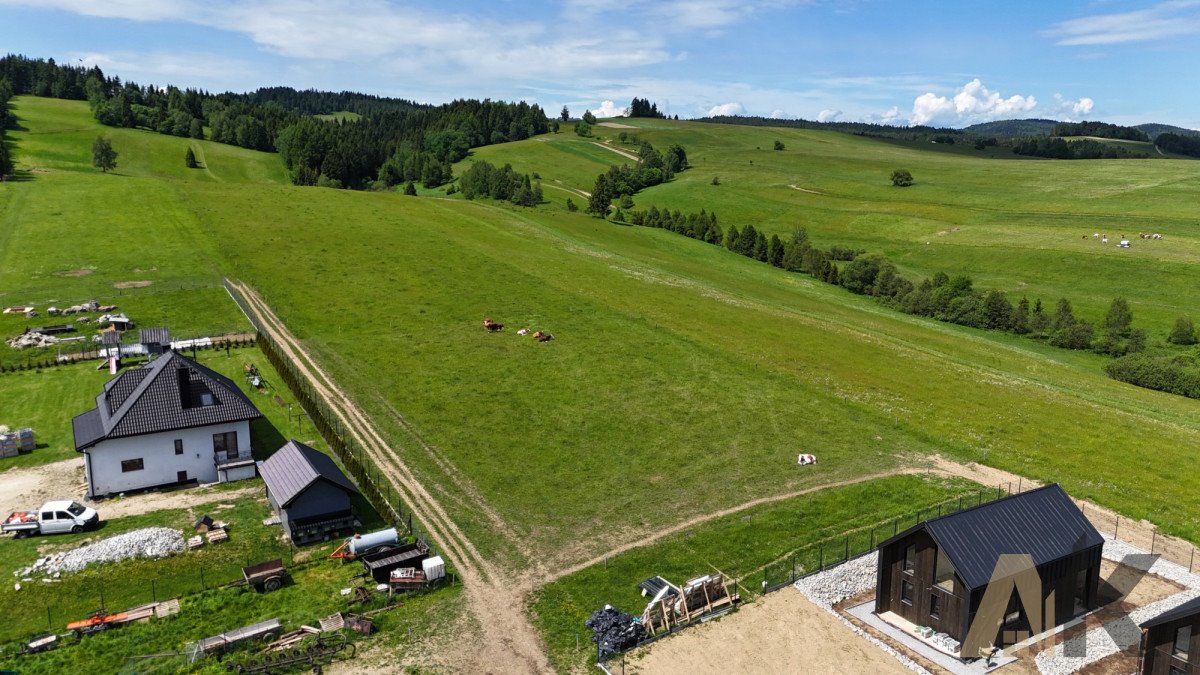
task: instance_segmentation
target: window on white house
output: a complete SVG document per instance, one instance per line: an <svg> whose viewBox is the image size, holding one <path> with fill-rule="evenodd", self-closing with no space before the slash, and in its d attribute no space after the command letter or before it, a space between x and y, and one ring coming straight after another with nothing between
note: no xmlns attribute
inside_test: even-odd
<svg viewBox="0 0 1200 675"><path fill-rule="evenodd" d="M238 453L237 432L225 432L213 434L213 446L215 454L223 452L228 459L238 458Z"/></svg>
<svg viewBox="0 0 1200 675"><path fill-rule="evenodd" d="M144 469L144 461L141 457L136 459L127 460L121 461L121 468L122 472L127 472L140 471Z"/></svg>
<svg viewBox="0 0 1200 675"><path fill-rule="evenodd" d="M174 439L174 450L176 455L182 455L184 450L183 449L183 443L182 439Z"/></svg>

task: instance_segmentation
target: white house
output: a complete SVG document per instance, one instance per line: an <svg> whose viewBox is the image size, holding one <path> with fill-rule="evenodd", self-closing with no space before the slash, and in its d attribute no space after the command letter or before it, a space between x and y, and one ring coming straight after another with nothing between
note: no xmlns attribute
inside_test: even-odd
<svg viewBox="0 0 1200 675"><path fill-rule="evenodd" d="M127 370L106 383L95 408L73 418L76 451L84 453L88 495L94 497L159 486L192 482L215 482L254 477L255 465L251 455L249 421L262 416L254 405L233 381L174 352L168 352L143 367Z"/></svg>

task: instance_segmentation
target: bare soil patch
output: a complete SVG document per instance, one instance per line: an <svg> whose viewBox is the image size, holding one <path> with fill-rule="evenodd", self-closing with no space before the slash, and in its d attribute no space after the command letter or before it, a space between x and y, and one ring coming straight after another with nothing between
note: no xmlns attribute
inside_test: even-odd
<svg viewBox="0 0 1200 675"><path fill-rule="evenodd" d="M900 663L854 633L834 617L811 603L799 593L789 588L769 595L717 621L687 630L635 652L626 659L626 667L632 672L659 673L675 672L684 673L829 673L845 672L910 673Z"/></svg>
<svg viewBox="0 0 1200 675"><path fill-rule="evenodd" d="M121 289L125 289L146 287L151 285L155 282L148 280L133 280L127 281L117 282L113 284L114 288Z"/></svg>
<svg viewBox="0 0 1200 675"><path fill-rule="evenodd" d="M612 122L599 122L597 126L609 128L624 129L636 129L637 127L630 125L620 123Z"/></svg>
<svg viewBox="0 0 1200 675"><path fill-rule="evenodd" d="M67 277L82 277L90 275L95 272L94 270L85 268L78 269L56 273L56 276Z"/></svg>
<svg viewBox="0 0 1200 675"><path fill-rule="evenodd" d="M10 469L0 473L0 517L19 509L32 509L40 507L45 501L56 499L80 499L85 492L82 458L74 458L39 466Z"/></svg>
<svg viewBox="0 0 1200 675"><path fill-rule="evenodd" d="M160 510L190 508L212 504L211 510L214 514L231 507L223 502L251 499L265 495L261 485L251 485L235 490L218 490L204 487L145 493L119 498L110 499L97 502L95 507L105 519L144 514Z"/></svg>

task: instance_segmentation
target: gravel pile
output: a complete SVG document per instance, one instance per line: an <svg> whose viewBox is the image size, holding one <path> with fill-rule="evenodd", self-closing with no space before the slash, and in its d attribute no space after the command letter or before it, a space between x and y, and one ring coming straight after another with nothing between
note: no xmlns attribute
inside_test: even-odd
<svg viewBox="0 0 1200 675"><path fill-rule="evenodd" d="M13 572L15 576L26 577L36 574L55 577L62 572L77 572L92 564L118 561L136 558L154 558L163 557L184 549L184 540L180 530L158 527L152 527L132 531L111 537L62 553L40 558L31 565Z"/></svg>
<svg viewBox="0 0 1200 675"><path fill-rule="evenodd" d="M858 627L833 609L833 605L841 601L867 591L875 586L877 566L877 553L873 552L857 559L796 581L794 585L799 592L816 605L833 616L853 632L893 657L909 670L924 675L931 675L928 671L912 660Z"/></svg>
<svg viewBox="0 0 1200 675"><path fill-rule="evenodd" d="M1200 596L1200 576L1188 572L1184 567L1157 557L1147 569L1145 563L1152 559L1145 552L1121 541L1106 537L1102 555L1106 559L1139 568L1186 586L1187 590L1134 610L1128 616L1113 621L1067 641L1039 654L1036 659L1039 671L1045 675L1067 675L1119 651L1139 643L1141 634L1138 624Z"/></svg>

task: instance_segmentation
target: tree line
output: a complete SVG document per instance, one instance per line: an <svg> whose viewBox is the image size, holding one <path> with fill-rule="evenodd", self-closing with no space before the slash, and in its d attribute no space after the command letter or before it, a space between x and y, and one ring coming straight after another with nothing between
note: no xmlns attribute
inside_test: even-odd
<svg viewBox="0 0 1200 675"><path fill-rule="evenodd" d="M1147 153L1139 152L1089 139L1081 139L1068 142L1059 137L1040 136L1012 140L1012 153L1022 155L1058 159L1143 159L1150 157Z"/></svg>
<svg viewBox="0 0 1200 675"><path fill-rule="evenodd" d="M607 217L612 202L625 196L630 196L645 188L668 181L677 173L686 169L688 165L686 150L678 144L671 145L663 153L657 150L648 142L642 141L639 147L637 163L632 166L625 164L611 166L608 170L597 177L590 196L587 212L600 217Z"/></svg>
<svg viewBox="0 0 1200 675"><path fill-rule="evenodd" d="M466 199L474 199L478 197L509 201L514 204L529 207L535 206L543 201L543 193L540 180L535 182L529 174L518 174L508 163L501 167L497 167L486 161L481 160L473 163L458 180L458 189ZM453 194L455 190L453 185L447 194Z"/></svg>
<svg viewBox="0 0 1200 675"><path fill-rule="evenodd" d="M1050 135L1055 137L1086 136L1124 140L1149 142L1150 138L1143 130L1133 127L1122 126L1096 121L1084 121L1082 122L1060 122L1052 128Z"/></svg>
<svg viewBox="0 0 1200 675"><path fill-rule="evenodd" d="M280 151L295 184L308 185L322 184L354 188L389 187L400 181L418 180L432 187L450 179L449 164L466 149L502 142L520 140L549 130L545 113L537 104L460 100L437 106L347 92L298 91L287 87L265 88L249 94L213 94L203 90L140 85L104 75L101 69L58 65L53 61L10 55L0 59L0 79L9 79L15 94L30 94L88 101L97 120L109 126L150 129L166 134L199 138L207 136L214 141L265 151ZM357 122L345 124L312 118L312 114L351 110L364 116Z"/></svg>
<svg viewBox="0 0 1200 675"><path fill-rule="evenodd" d="M984 330L1000 331L1039 340L1063 349L1088 350L1117 358L1105 368L1110 377L1140 386L1200 398L1200 365L1192 355L1150 354L1146 330L1132 327L1133 314L1126 298L1114 298L1098 326L1076 316L1070 299L1060 298L1051 309L1038 299L1021 298L1014 303L1003 291L976 289L970 277L939 272L915 284L900 274L894 264L884 256L838 246L822 249L812 243L805 228L796 226L790 237L768 236L753 225L720 227L716 214L702 211L688 214L652 206L647 210L623 212L619 207L613 219L633 225L660 228L713 245L787 271L806 274L859 295L870 296L879 303L902 312ZM1190 318L1179 317L1166 342L1184 346L1197 344L1197 335Z"/></svg>
<svg viewBox="0 0 1200 675"><path fill-rule="evenodd" d="M659 111L656 104L646 99L634 97L627 111L628 117L636 117L665 119L667 116Z"/></svg>
<svg viewBox="0 0 1200 675"><path fill-rule="evenodd" d="M1166 152L1194 157L1200 157L1200 137L1194 137L1186 136L1174 133L1163 133L1156 137L1155 141L1155 145L1162 150Z"/></svg>
<svg viewBox="0 0 1200 675"><path fill-rule="evenodd" d="M6 138L7 130L15 120L10 112L10 101L13 95L13 90L9 81L5 79L0 79L0 180L4 179L14 171L14 165Z"/></svg>

